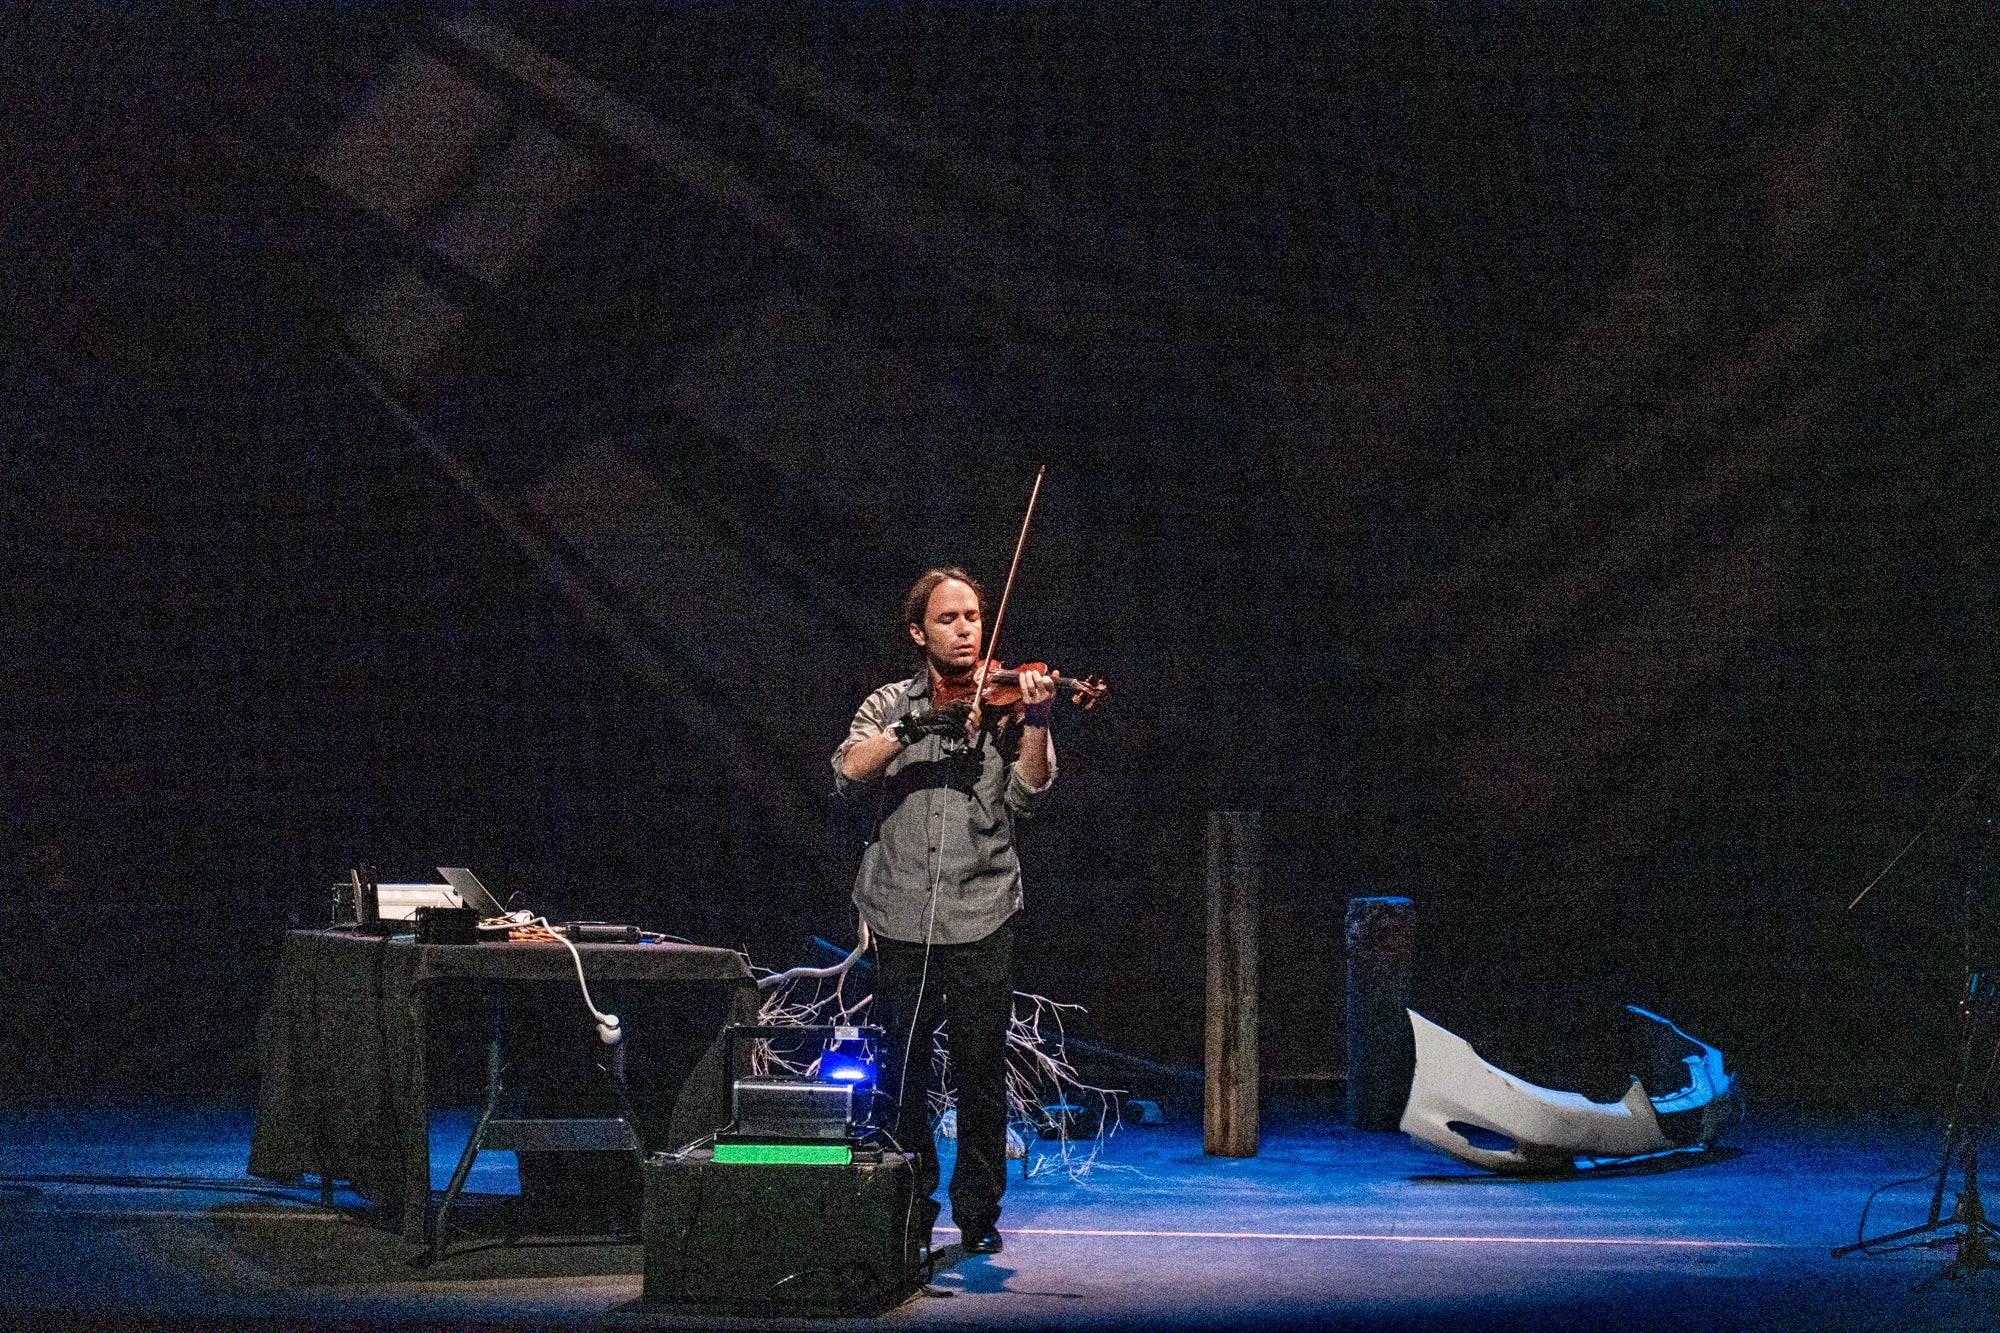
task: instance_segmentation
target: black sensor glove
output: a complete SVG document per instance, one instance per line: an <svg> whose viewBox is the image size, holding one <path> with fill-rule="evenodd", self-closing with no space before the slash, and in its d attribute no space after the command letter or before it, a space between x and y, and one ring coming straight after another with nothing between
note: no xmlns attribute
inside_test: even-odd
<svg viewBox="0 0 2000 1333"><path fill-rule="evenodd" d="M937 709L906 716L896 723L891 733L899 742L907 745L926 735L962 736L971 710L969 700L958 700Z"/></svg>

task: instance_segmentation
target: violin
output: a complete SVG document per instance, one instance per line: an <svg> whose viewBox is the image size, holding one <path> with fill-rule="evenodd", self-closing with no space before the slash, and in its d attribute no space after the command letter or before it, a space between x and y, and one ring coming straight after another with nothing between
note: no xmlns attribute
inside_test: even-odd
<svg viewBox="0 0 2000 1333"><path fill-rule="evenodd" d="M978 693L982 710L993 708L1005 709L1020 704L1023 696L1018 682L1022 672L1034 672L1052 676L1058 696L1066 695L1087 711L1108 691L1108 685L1100 678L1062 676L1041 662L1027 662L1011 668L995 663L986 671L984 686ZM977 674L969 674L957 680L940 679L934 683L934 706L942 707L973 696Z"/></svg>

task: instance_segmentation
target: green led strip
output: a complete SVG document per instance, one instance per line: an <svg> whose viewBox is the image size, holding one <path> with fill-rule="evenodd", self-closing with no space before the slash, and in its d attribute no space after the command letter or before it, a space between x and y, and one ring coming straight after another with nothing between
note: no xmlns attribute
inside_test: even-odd
<svg viewBox="0 0 2000 1333"><path fill-rule="evenodd" d="M852 1149L845 1144L756 1144L722 1143L715 1146L712 1160L719 1164L778 1164L847 1165L852 1163Z"/></svg>

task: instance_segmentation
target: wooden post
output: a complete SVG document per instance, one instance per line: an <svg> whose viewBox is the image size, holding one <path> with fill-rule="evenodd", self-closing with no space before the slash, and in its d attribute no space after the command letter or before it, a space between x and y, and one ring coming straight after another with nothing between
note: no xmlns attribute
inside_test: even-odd
<svg viewBox="0 0 2000 1333"><path fill-rule="evenodd" d="M1414 1071L1414 1039L1407 1011L1411 999L1412 901L1404 897L1367 897L1349 899L1345 921L1347 1114L1351 1125L1365 1130L1385 1131L1397 1128L1409 1094Z"/></svg>
<svg viewBox="0 0 2000 1333"><path fill-rule="evenodd" d="M1207 842L1207 981L1204 1152L1211 1155L1250 1157L1258 1153L1258 1083L1257 929L1261 858L1261 819L1257 811L1210 812Z"/></svg>

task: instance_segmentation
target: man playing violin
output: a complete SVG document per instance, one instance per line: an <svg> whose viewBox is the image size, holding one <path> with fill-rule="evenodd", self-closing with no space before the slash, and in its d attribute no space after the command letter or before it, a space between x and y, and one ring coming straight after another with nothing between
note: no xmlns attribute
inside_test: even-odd
<svg viewBox="0 0 2000 1333"><path fill-rule="evenodd" d="M1014 919L1024 900L1013 835L1015 819L1029 816L1055 779L1058 765L1047 725L1056 684L1050 675L1023 669L1018 676L1020 703L1002 715L973 697L973 680L980 667L984 626L981 590L962 569L928 570L910 589L902 609L905 626L924 663L913 677L880 687L862 703L832 761L840 795L873 802L876 835L863 854L853 898L873 937L876 985L872 1020L886 1031L879 1087L896 1109L885 1118L897 1144L915 1155L926 1233L938 1214L939 1165L927 1108L932 1076L930 1036L942 1018L956 1090L958 1152L948 1193L967 1253L994 1254L1003 1247L997 1227L1005 1183L1007 1035L1012 1016Z"/></svg>

